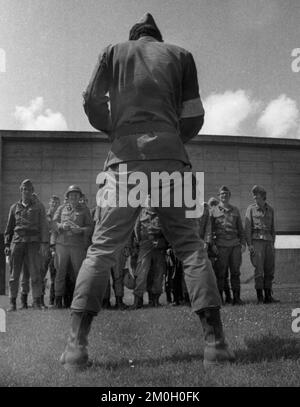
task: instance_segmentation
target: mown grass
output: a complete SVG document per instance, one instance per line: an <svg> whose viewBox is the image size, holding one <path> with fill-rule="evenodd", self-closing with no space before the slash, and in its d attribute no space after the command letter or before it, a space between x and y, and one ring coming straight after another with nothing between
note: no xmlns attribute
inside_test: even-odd
<svg viewBox="0 0 300 407"><path fill-rule="evenodd" d="M147 308L135 311L102 311L94 321L89 339L90 340L89 353L95 364L90 370L74 375L63 370L57 361L64 348L69 327L70 315L68 310L29 311L20 311L7 315L7 333L0 333L0 386L98 386L102 387L115 386L119 387L138 386L187 386L192 387L215 386L300 386L300 335L291 331L292 309L300 307L300 288L275 289L275 295L283 301L279 304L258 306L254 302L254 289L242 291L248 304L238 307L227 306L222 309L223 320L228 341L237 354L237 361L233 364L219 367L205 373L202 365L203 355L203 337L201 327L197 317L186 307L163 307L156 309Z"/></svg>

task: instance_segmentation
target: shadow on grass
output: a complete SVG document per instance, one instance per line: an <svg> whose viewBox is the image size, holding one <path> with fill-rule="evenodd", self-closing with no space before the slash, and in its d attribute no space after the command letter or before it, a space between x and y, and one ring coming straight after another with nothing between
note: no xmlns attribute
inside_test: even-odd
<svg viewBox="0 0 300 407"><path fill-rule="evenodd" d="M284 338L270 334L262 336L258 338L250 338L245 340L246 349L240 349L235 352L236 354L237 363L252 363L266 361L275 361L281 359L286 359L295 360L300 359L300 341L295 338Z"/></svg>
<svg viewBox="0 0 300 407"><path fill-rule="evenodd" d="M107 362L104 361L102 362L95 359L93 361L93 368L98 368L112 370L112 371L117 370L121 368L127 368L131 366L135 366L136 367L140 366L149 367L157 367L166 363L173 363L203 361L203 353L192 354L183 352L181 353L177 352L175 354L159 358L153 358L137 359L133 360L123 359L116 361L111 362L107 361Z"/></svg>

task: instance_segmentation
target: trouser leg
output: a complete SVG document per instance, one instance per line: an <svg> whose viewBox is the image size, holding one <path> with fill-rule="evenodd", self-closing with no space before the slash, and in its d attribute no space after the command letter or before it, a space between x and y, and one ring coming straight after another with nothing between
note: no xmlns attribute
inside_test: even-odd
<svg viewBox="0 0 300 407"><path fill-rule="evenodd" d="M136 278L135 282L134 295L143 299L143 295L147 289L147 280L151 265L152 253L152 243L147 241L141 243L137 265L136 272Z"/></svg>
<svg viewBox="0 0 300 407"><path fill-rule="evenodd" d="M30 273L28 268L28 264L24 261L22 269L21 284L21 294L24 295L28 295L30 291Z"/></svg>
<svg viewBox="0 0 300 407"><path fill-rule="evenodd" d="M18 292L20 275L22 270L22 266L24 262L25 257L26 243L21 242L19 243L13 243L11 246L11 272L9 282L9 290L10 298L17 298Z"/></svg>
<svg viewBox="0 0 300 407"><path fill-rule="evenodd" d="M229 258L229 263L231 282L231 287L233 292L240 290L240 268L242 259L241 252L241 247L242 246L238 245L236 246L231 248L231 252Z"/></svg>
<svg viewBox="0 0 300 407"><path fill-rule="evenodd" d="M251 256L251 261L254 267L254 271L255 287L256 290L261 290L265 287L263 287L264 281L264 270L265 254L265 250L264 241L260 240L254 240L253 243L254 250L254 254L252 255Z"/></svg>
<svg viewBox="0 0 300 407"><path fill-rule="evenodd" d="M57 266L57 270L55 280L55 296L57 297L61 297L64 295L65 291L65 284L67 269L70 257L69 247L58 244L56 246Z"/></svg>
<svg viewBox="0 0 300 407"><path fill-rule="evenodd" d="M274 277L275 265L275 251L274 247L273 242L269 241L265 241L265 251L264 272L264 289L272 289L272 285Z"/></svg>
<svg viewBox="0 0 300 407"><path fill-rule="evenodd" d="M151 291L154 295L158 295L158 296L162 294L163 279L165 274L166 274L166 266L164 253L157 249L155 249L155 251L152 256L153 262L153 275Z"/></svg>
<svg viewBox="0 0 300 407"><path fill-rule="evenodd" d="M40 253L40 243L35 242L31 242L27 244L26 260L28 265L28 270L29 268L31 282L32 294L33 299L40 298L42 294L42 279L41 275L42 261Z"/></svg>
<svg viewBox="0 0 300 407"><path fill-rule="evenodd" d="M125 257L122 251L117 257L116 265L112 268L113 290L114 288L115 297L123 297L124 295L123 271L126 261L126 255Z"/></svg>
<svg viewBox="0 0 300 407"><path fill-rule="evenodd" d="M229 262L230 254L232 249L233 248L229 247L218 246L218 257L215 266L218 289L222 297L224 289L225 282L226 272L228 272L229 266Z"/></svg>

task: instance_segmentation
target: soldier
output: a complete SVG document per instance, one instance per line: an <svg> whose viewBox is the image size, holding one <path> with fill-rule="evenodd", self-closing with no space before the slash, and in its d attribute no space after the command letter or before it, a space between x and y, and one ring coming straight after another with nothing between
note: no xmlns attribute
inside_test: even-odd
<svg viewBox="0 0 300 407"><path fill-rule="evenodd" d="M212 217L212 232L215 237L216 248L213 249L217 254L217 260L215 266L215 270L217 274L217 279L219 291L222 299L223 299L224 282L227 270L230 269L231 285L233 293L232 305L242 305L243 303L240 297L240 269L242 258L242 254L245 250L246 240L239 210L234 206L229 203L231 193L228 187L222 186L219 190L219 194L220 202L211 213Z"/></svg>
<svg viewBox="0 0 300 407"><path fill-rule="evenodd" d="M191 53L175 45L164 43L160 32L152 16L148 13L130 30L129 41L106 47L100 57L84 96L84 108L90 122L95 128L108 134L112 142L105 166L110 179L104 188L109 194L108 206L104 208L101 222L96 224L92 242L78 276L73 300L71 328L66 348L60 360L66 369L80 369L88 366L87 339L93 318L99 312L110 269L114 265L116 253L125 246L127 238L131 233L140 211L139 206L114 203L120 196L117 191L122 187L121 173L127 177L131 173L142 172L149 183L154 172L171 174L175 171L183 176L186 172L191 180L191 164L184 147L185 143L197 135L204 121L204 112L199 93L196 67ZM186 217L186 203L179 207L174 204L173 198L175 194L174 185L170 187L171 205L167 207L160 205L155 208L162 224L164 234L174 249L176 255L183 263L186 282L193 309L200 319L205 335L204 366L232 360L234 356L229 349L225 339L220 316L220 308L221 302L212 268L197 232L196 220ZM130 183L126 193L126 199L134 187ZM144 195L148 190L142 185Z"/></svg>
<svg viewBox="0 0 300 407"><path fill-rule="evenodd" d="M53 223L57 232L56 244L57 270L55 281L55 304L56 308L62 308L62 302L65 291L66 276L69 262L71 263L73 272L71 278L74 283L82 262L86 254L86 238L91 232L93 224L89 209L79 203L82 193L81 189L77 185L72 185L67 189L66 196L68 203L60 206L55 213L53 219Z"/></svg>
<svg viewBox="0 0 300 407"><path fill-rule="evenodd" d="M162 292L163 278L166 273L165 251L168 245L162 233L160 222L156 212L149 206L144 208L143 208L135 226L135 230L137 241L139 245L139 252L136 271L136 282L134 290L134 303L132 308L135 309L142 308L143 304L143 295L147 288L147 280L150 269L152 270L151 285L148 290L149 296L149 305L157 307L159 304L159 298Z"/></svg>
<svg viewBox="0 0 300 407"><path fill-rule="evenodd" d="M55 282L56 270L54 262L55 251L56 237L56 233L54 229L53 231L52 224L53 218L56 211L60 205L60 198L54 194L49 201L49 207L46 215L49 226L50 232L50 248L45 266L46 270L49 270L50 280L49 306L54 306L55 296L55 291L54 286Z"/></svg>
<svg viewBox="0 0 300 407"><path fill-rule="evenodd" d="M16 302L19 284L19 280L23 265L25 264L30 273L33 301L33 308L41 309L42 282L41 273L42 258L45 258L49 248L49 230L45 215L45 212L40 203L35 200L32 196L34 189L32 182L28 178L20 184L21 200L11 206L9 213L8 220L5 232L5 254L11 256L11 273L9 282L10 298L10 306L8 311L16 311ZM21 300L22 308L27 308L27 293L23 293Z"/></svg>
<svg viewBox="0 0 300 407"><path fill-rule="evenodd" d="M252 189L253 199L255 203L248 207L246 212L245 227L246 238L249 249L251 261L254 267L255 288L257 293L257 300L258 304L263 303L274 303L279 302L279 300L275 300L272 295L272 283L274 278L275 260L275 252L274 245L276 236L274 222L274 210L266 201L266 192L264 188L255 184ZM263 289L264 290L265 298L263 295Z"/></svg>

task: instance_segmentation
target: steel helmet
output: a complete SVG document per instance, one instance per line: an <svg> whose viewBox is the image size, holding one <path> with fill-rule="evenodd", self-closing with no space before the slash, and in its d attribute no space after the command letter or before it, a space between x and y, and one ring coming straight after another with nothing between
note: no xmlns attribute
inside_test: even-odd
<svg viewBox="0 0 300 407"><path fill-rule="evenodd" d="M72 186L69 186L65 194L66 197L68 197L68 194L71 192L78 192L82 198L83 194L79 186L75 185L70 185Z"/></svg>

